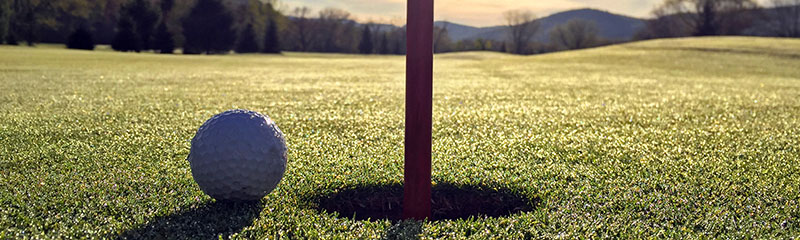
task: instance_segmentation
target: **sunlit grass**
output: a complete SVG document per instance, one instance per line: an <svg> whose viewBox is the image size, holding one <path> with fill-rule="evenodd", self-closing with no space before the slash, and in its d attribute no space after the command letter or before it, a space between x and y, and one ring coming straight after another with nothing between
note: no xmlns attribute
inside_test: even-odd
<svg viewBox="0 0 800 240"><path fill-rule="evenodd" d="M73 51L51 48L0 47L0 238L114 237L120 235L149 238L174 234L151 230L168 226L188 239L204 234L249 238L375 238L398 235L398 228L418 229L423 238L472 238L681 237L787 238L800 236L800 40L753 38L703 38L652 41L593 49L526 57L487 53L456 53L437 56L435 71L433 174L435 183L513 189L517 194L542 199L535 211L499 218L409 223L382 221L357 221L316 210L314 198L357 186L401 184L403 164L404 58L400 56L366 56L287 53L283 56L192 56ZM257 206L239 207L234 214L243 215L240 226L205 232L196 232L198 222L219 226L211 219L230 208L205 196L192 180L187 161L189 142L197 128L212 115L231 108L252 109L271 116L286 135L289 149L289 168L280 186Z"/></svg>

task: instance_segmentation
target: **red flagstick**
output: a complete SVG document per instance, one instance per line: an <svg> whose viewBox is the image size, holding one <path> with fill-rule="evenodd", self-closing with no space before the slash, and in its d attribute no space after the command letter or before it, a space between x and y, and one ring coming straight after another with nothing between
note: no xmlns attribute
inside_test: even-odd
<svg viewBox="0 0 800 240"><path fill-rule="evenodd" d="M408 0L406 75L407 79L406 92L406 114L404 188L403 218L421 220L431 217L431 151L433 79L433 0Z"/></svg>

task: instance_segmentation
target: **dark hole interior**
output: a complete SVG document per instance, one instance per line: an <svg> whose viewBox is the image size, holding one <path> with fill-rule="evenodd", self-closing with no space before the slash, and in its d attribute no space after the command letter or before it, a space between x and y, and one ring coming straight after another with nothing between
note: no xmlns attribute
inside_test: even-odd
<svg viewBox="0 0 800 240"><path fill-rule="evenodd" d="M538 197L534 197L515 194L509 189L496 189L479 186L459 186L448 184L438 184L432 188L432 220L443 220L466 219L473 217L503 217L518 213L533 211L541 201ZM329 195L320 197L316 200L319 210L338 213L340 217L358 220L401 220L402 212L403 189L402 185L388 185L384 186L368 186L344 188Z"/></svg>

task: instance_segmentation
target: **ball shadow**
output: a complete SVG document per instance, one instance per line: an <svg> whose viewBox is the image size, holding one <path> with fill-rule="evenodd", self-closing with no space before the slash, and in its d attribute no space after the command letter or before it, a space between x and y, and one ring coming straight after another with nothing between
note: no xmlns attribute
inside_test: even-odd
<svg viewBox="0 0 800 240"><path fill-rule="evenodd" d="M526 196L515 194L509 189L495 189L483 186L460 186L449 184L438 184L432 188L432 221L445 220L468 219L472 217L503 217L518 213L533 211L542 200L538 197ZM329 195L316 197L312 201L317 203L317 209L321 211L338 213L340 217L356 220L386 220L397 221L402 219L402 211L403 189L402 185L386 185L382 186L368 186L345 188Z"/></svg>
<svg viewBox="0 0 800 240"><path fill-rule="evenodd" d="M239 232L245 227L251 225L258 216L264 207L263 203L258 201L254 202L225 202L216 201L206 203L198 207L190 208L168 216L163 216L152 219L146 224L134 229L129 230L121 233L118 236L109 238L126 239L218 239L220 236L226 239L231 235Z"/></svg>

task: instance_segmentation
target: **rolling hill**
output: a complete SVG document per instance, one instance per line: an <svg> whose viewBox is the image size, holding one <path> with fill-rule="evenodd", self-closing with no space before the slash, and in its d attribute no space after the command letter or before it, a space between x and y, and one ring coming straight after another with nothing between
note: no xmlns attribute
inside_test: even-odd
<svg viewBox="0 0 800 240"><path fill-rule="evenodd" d="M555 27L565 23L573 19L582 19L596 23L601 37L614 40L627 40L631 38L639 28L643 26L644 20L594 9L578 9L557 13L537 20L541 26L536 38L539 41L547 41L549 38L549 31ZM434 24L441 27L447 26L450 38L455 41L474 39L506 40L508 33L505 26L496 26L479 28L445 21L439 21Z"/></svg>

